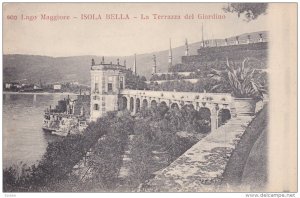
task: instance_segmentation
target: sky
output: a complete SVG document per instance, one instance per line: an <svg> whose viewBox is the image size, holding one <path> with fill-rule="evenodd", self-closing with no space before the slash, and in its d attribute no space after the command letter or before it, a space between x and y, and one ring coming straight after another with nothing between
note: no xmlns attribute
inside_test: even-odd
<svg viewBox="0 0 300 198"><path fill-rule="evenodd" d="M184 45L184 42L187 37L189 43L201 42L202 34L201 28L203 23L204 35L204 39L222 39L240 34L266 30L267 18L268 15L263 15L254 21L248 22L244 21L243 18L238 18L237 14L225 13L221 8L227 4L221 3L5 3L3 7L3 50L4 54L21 54L42 55L58 57L65 56L91 55L118 56L129 56L135 53L140 54L164 50L169 49L169 39L172 39L172 47ZM50 16L56 15L65 16L70 16L70 20L60 21L56 21L42 20L40 16L44 14ZM225 15L224 19L197 19L198 14L214 15L212 14ZM181 19L154 19L153 14L164 15L180 15ZM129 19L105 19L106 14L121 14L126 17L128 15ZM81 15L87 15L90 14L95 14L96 18L100 13L101 20L87 20L81 19ZM36 20L29 21L20 19L26 16L37 16ZM183 19L186 14L190 15L194 14L194 19ZM149 16L149 20L141 19L141 14Z"/></svg>

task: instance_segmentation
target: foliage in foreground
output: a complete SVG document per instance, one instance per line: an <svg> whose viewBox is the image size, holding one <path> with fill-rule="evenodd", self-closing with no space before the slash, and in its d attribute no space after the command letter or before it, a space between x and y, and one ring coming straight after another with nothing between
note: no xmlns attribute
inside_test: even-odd
<svg viewBox="0 0 300 198"><path fill-rule="evenodd" d="M175 134L179 131L189 131L193 133L207 133L210 127L208 124L209 118L209 114L205 113L199 114L191 107L185 106L181 109L170 109L162 104L158 106L142 110L137 116L135 120L131 117L129 112L113 112L91 124L82 135L76 135L68 136L59 142L49 143L47 150L39 164L29 167L24 164L20 166L13 166L4 170L3 190L6 192L33 192L37 191L48 192L61 192L108 191L112 191L118 187L119 179L119 173L122 166L124 150L128 142L128 136L133 135L131 155L132 161L130 175L126 182L131 183L130 186L134 188L140 183L151 177L154 172L166 166L173 161L196 142L180 138ZM85 178L74 173L73 168L86 154L92 147L92 154L88 162L87 167L91 170L91 174ZM158 152L163 153L163 157L155 161L155 157L153 152Z"/></svg>
<svg viewBox="0 0 300 198"><path fill-rule="evenodd" d="M170 109L162 104L157 107L155 107L144 109L137 115L137 120L134 129L134 138L132 142L131 156L130 175L128 181L128 185L133 190L140 184L144 182L144 181L153 177L153 173L167 166L181 155L194 144L198 141L195 137L191 139L187 138L183 138L177 135L177 132L185 131L191 134L205 136L209 130L210 125L204 124L210 119L207 113L200 114L192 108L186 105L181 109Z"/></svg>
<svg viewBox="0 0 300 198"><path fill-rule="evenodd" d="M38 191L56 191L61 181L69 179L74 166L85 156L87 152L98 140L102 136L108 133L112 130L111 126L116 122L116 118L115 114L108 114L106 117L98 119L97 121L90 124L83 134L74 135L68 136L61 141L57 142L49 143L44 155L39 163L30 167L23 165L21 167L13 166L6 168L3 172L3 190L6 192L27 192Z"/></svg>
<svg viewBox="0 0 300 198"><path fill-rule="evenodd" d="M266 14L268 6L268 3L228 3L228 6L223 8L224 11L227 12L233 13L237 13L239 18L243 13L247 22L257 19L260 15Z"/></svg>

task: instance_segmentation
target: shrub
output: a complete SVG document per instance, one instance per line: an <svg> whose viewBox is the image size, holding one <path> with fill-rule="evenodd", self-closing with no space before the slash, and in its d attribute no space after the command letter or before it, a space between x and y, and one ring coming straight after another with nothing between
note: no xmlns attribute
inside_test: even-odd
<svg viewBox="0 0 300 198"><path fill-rule="evenodd" d="M265 93L266 92L263 86L259 83L258 78L258 77L254 75L258 75L260 74L256 72L257 70L250 67L246 67L245 65L248 60L249 59L244 59L244 60L241 65L240 64L236 70L233 65L230 65L228 59L227 60L226 67L226 71L220 71L213 69L212 73L212 77L217 77L217 79L219 79L221 83L215 87L222 86L224 82L228 82L230 86L230 90L232 93L232 95L238 98L251 98L259 100L263 99L263 93Z"/></svg>

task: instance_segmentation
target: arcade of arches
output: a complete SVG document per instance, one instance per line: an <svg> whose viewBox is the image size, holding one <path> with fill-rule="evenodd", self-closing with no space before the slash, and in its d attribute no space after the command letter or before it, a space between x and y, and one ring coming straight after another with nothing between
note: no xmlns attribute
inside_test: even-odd
<svg viewBox="0 0 300 198"><path fill-rule="evenodd" d="M119 110L126 110L130 111L133 116L140 111L147 108L155 108L162 105L168 108L175 109L190 108L196 110L197 114L197 119L203 121L205 126L206 125L209 131L217 130L216 129L228 121L232 117L230 109L225 108L221 108L217 105L203 104L194 103L196 104L190 103L184 104L184 102L176 101L171 102L169 101L161 100L159 101L155 99L141 98L129 97L125 96L121 96L119 100Z"/></svg>

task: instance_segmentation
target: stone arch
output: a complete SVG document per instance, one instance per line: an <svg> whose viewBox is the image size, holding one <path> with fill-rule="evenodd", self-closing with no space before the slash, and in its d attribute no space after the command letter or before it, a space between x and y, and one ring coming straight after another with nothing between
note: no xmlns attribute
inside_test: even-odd
<svg viewBox="0 0 300 198"><path fill-rule="evenodd" d="M142 102L142 108L144 109L148 108L148 100L147 99L143 99Z"/></svg>
<svg viewBox="0 0 300 198"><path fill-rule="evenodd" d="M178 104L176 102L171 104L171 109L176 109L174 108L180 109Z"/></svg>
<svg viewBox="0 0 300 198"><path fill-rule="evenodd" d="M197 122L199 130L202 133L206 133L211 131L211 110L207 107L200 107L197 115Z"/></svg>
<svg viewBox="0 0 300 198"><path fill-rule="evenodd" d="M182 106L181 109L184 110L188 110L195 109L191 107L190 104L186 104Z"/></svg>
<svg viewBox="0 0 300 198"><path fill-rule="evenodd" d="M160 104L161 105L168 106L166 102L165 101L161 101Z"/></svg>
<svg viewBox="0 0 300 198"><path fill-rule="evenodd" d="M135 104L136 106L135 112L136 110L135 114L136 113L140 111L140 103L141 105L140 100L139 98L136 98Z"/></svg>
<svg viewBox="0 0 300 198"><path fill-rule="evenodd" d="M187 104L183 101L180 101L179 105L180 103L180 107L182 107Z"/></svg>
<svg viewBox="0 0 300 198"><path fill-rule="evenodd" d="M119 107L120 108L118 109L123 110L127 109L127 105L128 101L127 97L123 96L120 98Z"/></svg>
<svg viewBox="0 0 300 198"><path fill-rule="evenodd" d="M192 110L195 110L195 106L192 104L186 104L186 108L187 107Z"/></svg>
<svg viewBox="0 0 300 198"><path fill-rule="evenodd" d="M196 111L194 105L191 103L187 103L189 104L185 104L182 108L183 109L186 111L190 112L194 112L195 115L196 113Z"/></svg>
<svg viewBox="0 0 300 198"><path fill-rule="evenodd" d="M151 106L151 108L156 108L157 106L157 101L156 100L152 100L150 104Z"/></svg>
<svg viewBox="0 0 300 198"><path fill-rule="evenodd" d="M158 109L161 116L163 116L168 112L169 108L167 104L167 102L163 101L162 100L159 104L159 108Z"/></svg>
<svg viewBox="0 0 300 198"><path fill-rule="evenodd" d="M188 103L184 105L183 105L181 109L181 115L186 118L186 122L189 122L190 125L194 125L197 120L199 119L198 115L198 111L196 111L193 104L189 103Z"/></svg>
<svg viewBox="0 0 300 198"><path fill-rule="evenodd" d="M211 114L211 110L207 107L200 107L198 113L199 111L199 115L201 119L203 119L210 120Z"/></svg>
<svg viewBox="0 0 300 198"><path fill-rule="evenodd" d="M130 97L130 106L129 110L132 112L133 112L134 106L134 98L132 97Z"/></svg>
<svg viewBox="0 0 300 198"><path fill-rule="evenodd" d="M229 109L220 109L218 113L218 127L222 125L228 121L230 118L231 120L231 113Z"/></svg>

